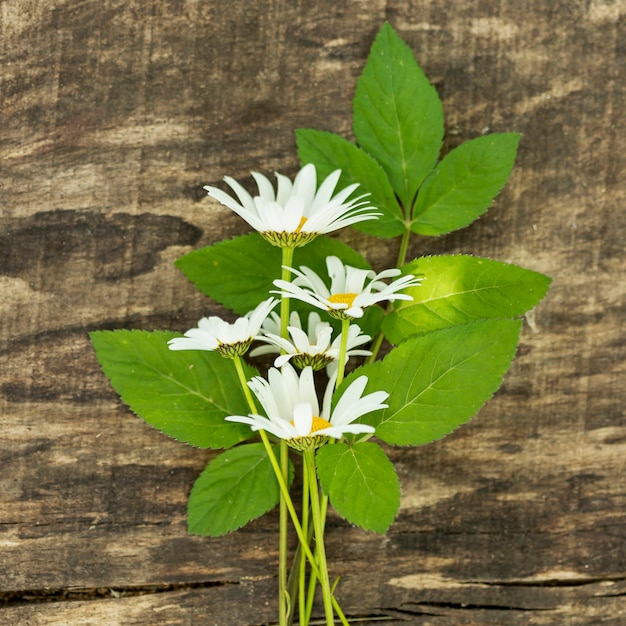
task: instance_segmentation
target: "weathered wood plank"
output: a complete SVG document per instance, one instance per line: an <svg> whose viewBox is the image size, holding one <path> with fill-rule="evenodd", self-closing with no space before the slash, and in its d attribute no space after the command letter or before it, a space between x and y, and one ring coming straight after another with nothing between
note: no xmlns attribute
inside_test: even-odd
<svg viewBox="0 0 626 626"><path fill-rule="evenodd" d="M86 332L98 328L188 329L203 314L222 311L193 290L171 264L183 252L246 231L238 218L203 197L202 185L228 174L241 178L250 170L295 172L294 128L316 127L350 135L350 99L372 38L386 17L409 43L442 96L448 123L446 149L483 132L518 130L523 136L515 175L490 212L470 228L439 239L415 238L412 255L448 252L474 253L544 271L556 278L549 296L527 320L517 360L498 395L471 424L429 447L390 451L401 477L403 496L399 518L385 538L358 531L332 516L327 543L343 606L353 616L393 618L389 622L440 626L513 624L621 625L625 620L626 419L624 414L626 222L624 85L621 41L626 11L620 2L439 2L198 2L15 2L3 4L0 133L3 180L0 190L0 590L8 604L0 609L0 622L11 624L262 624L275 620L276 515L272 513L238 532L216 540L186 536L185 503L191 484L212 454L170 441L127 413L98 369ZM382 268L396 256L386 243L345 231L340 234ZM110 589L118 598L70 600L76 590ZM47 593L52 603L34 603Z"/></svg>

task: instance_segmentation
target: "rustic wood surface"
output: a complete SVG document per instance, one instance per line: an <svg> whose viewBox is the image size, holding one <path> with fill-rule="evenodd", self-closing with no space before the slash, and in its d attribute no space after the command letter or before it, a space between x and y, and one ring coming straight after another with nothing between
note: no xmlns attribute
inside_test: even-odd
<svg viewBox="0 0 626 626"><path fill-rule="evenodd" d="M188 329L200 316L222 310L199 295L171 263L185 252L247 230L238 218L206 198L201 185L218 182L226 173L243 180L250 170L296 172L294 128L313 127L350 135L351 97L374 35L387 18L409 44L442 97L447 118L446 148L486 132L520 131L523 135L517 166L509 184L486 216L468 229L437 239L414 239L410 253L465 252L516 263L550 274L555 279L547 299L527 319L518 356L499 393L472 422L442 441L424 447L389 451L401 477L403 498L398 520L384 537L354 529L333 515L329 521L328 544L332 575L341 575L339 599L354 623L417 624L421 626L626 625L626 421L624 417L626 220L624 41L626 6L623 0L523 0L508 2L462 0L309 2L225 0L80 0L6 0L2 5L0 239L0 623L11 625L261 625L275 621L276 513L218 540L186 535L186 495L212 453L179 444L151 429L122 406L98 367L86 333L97 328ZM388 244L346 231L339 236L360 248L379 269L396 257Z"/></svg>

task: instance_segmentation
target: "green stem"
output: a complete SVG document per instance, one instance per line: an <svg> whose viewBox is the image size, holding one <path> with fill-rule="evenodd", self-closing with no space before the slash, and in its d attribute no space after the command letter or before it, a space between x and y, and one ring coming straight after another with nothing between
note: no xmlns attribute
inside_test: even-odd
<svg viewBox="0 0 626 626"><path fill-rule="evenodd" d="M299 565L299 593L298 597L299 613L299 622L300 626L305 626L309 623L310 615L308 607L306 592L306 561L301 558ZM303 484L302 507L302 526L304 534L309 538L309 510L310 506L309 489L309 482L307 465L303 463ZM315 581L315 577L312 576L310 580Z"/></svg>
<svg viewBox="0 0 626 626"><path fill-rule="evenodd" d="M406 263L406 259L408 252L408 248L410 240L411 232L410 228L408 226L402 235L399 249L396 267L401 268Z"/></svg>
<svg viewBox="0 0 626 626"><path fill-rule="evenodd" d="M278 574L279 586L279 626L287 626L289 609L287 581L287 558L286 549L284 555L279 549L279 570ZM233 359L240 383L249 406L251 412L255 414L258 412L244 373L242 361L241 357L237 355ZM286 483L285 476L288 475L288 456L286 444L280 448L281 458L280 472L283 479L283 483ZM281 537L287 537L288 525L288 512L286 506L281 507L280 526ZM277 465L276 460L266 435L264 431L259 431L269 456L271 452L270 460L274 459ZM284 498L284 493L282 489L280 499L282 504ZM283 447L286 451L283 459ZM285 465L287 469L283 472ZM280 442L284 445L284 440ZM274 469L276 473L276 467Z"/></svg>
<svg viewBox="0 0 626 626"><path fill-rule="evenodd" d="M281 337L284 339L288 339L288 331L290 308L290 299L281 295L280 315L281 319ZM285 281L290 281L291 277L291 272L284 266L291 267L293 263L294 248L284 247L282 249L281 275L281 279Z"/></svg>
<svg viewBox="0 0 626 626"><path fill-rule="evenodd" d="M289 609L287 604L288 592L288 530L289 514L287 509L283 492L281 491L279 511L279 566L278 573L279 589L283 602L278 605L284 620L284 626L286 626L288 617ZM279 448L280 464L280 470L285 484L288 480L289 462L288 448L285 441L281 439ZM283 622L280 622L280 626L283 626Z"/></svg>
<svg viewBox="0 0 626 626"><path fill-rule="evenodd" d="M304 533L289 493L288 487L283 475L278 461L267 436L267 433L263 430L258 430L273 468L282 494L293 525L305 555L309 561L313 572L319 577L319 570L313 554L310 549L307 537Z"/></svg>
<svg viewBox="0 0 626 626"><path fill-rule="evenodd" d="M252 394L248 385L246 377L243 368L242 360L240 356L236 355L232 359L234 363L238 376L241 386L249 406L251 413L256 414L258 413Z"/></svg>
<svg viewBox="0 0 626 626"><path fill-rule="evenodd" d="M307 465L313 522L316 545L316 552L319 572L317 575L322 587L325 614L326 622L326 626L334 626L333 598L328 573L324 541L324 525L322 520L315 464L315 451L311 449L304 450L304 461Z"/></svg>
<svg viewBox="0 0 626 626"><path fill-rule="evenodd" d="M284 602L286 598L288 581L287 576L288 544L288 524L289 516L283 493L281 492L279 507L279 569L278 573L279 591ZM290 310L290 299L281 295L280 313L281 323L281 337L287 340ZM282 247L281 278L285 281L289 281L291 277L291 271L284 266L291 267L293 262L294 247ZM280 441L280 467L284 482L288 482L288 450L285 440Z"/></svg>
<svg viewBox="0 0 626 626"><path fill-rule="evenodd" d="M342 319L341 336L340 352L338 360L338 366L336 384L335 386L337 389L343 380L344 376L347 351L347 343L350 324L351 319Z"/></svg>

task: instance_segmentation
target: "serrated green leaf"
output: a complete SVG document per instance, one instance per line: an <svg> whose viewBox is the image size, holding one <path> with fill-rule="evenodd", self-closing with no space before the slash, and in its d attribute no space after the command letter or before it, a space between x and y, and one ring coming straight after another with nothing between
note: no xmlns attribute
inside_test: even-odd
<svg viewBox="0 0 626 626"><path fill-rule="evenodd" d="M381 361L357 369L343 382L344 389L358 375L368 375L367 391L383 390L389 393L388 408L366 415L358 421L376 427L376 436L388 443L400 445L422 445L443 437L471 418L498 388L514 356L521 327L521 320L481 320L462 326L456 326L412 337L395 348Z"/></svg>
<svg viewBox="0 0 626 626"><path fill-rule="evenodd" d="M353 227L374 236L387 237L394 237L402 234L405 230L404 217L393 190L385 173L379 164L364 151L340 136L327 132L308 129L300 129L295 131L299 157L303 165L309 163L315 164L319 177L326 177L339 168L343 172L337 187L344 187L357 182L360 186L354 194L370 193L368 199L382 214L378 219L357 223Z"/></svg>
<svg viewBox="0 0 626 626"><path fill-rule="evenodd" d="M254 443L236 447L221 454L211 461L195 483L190 494L188 505L188 533L208 536L220 536L237 529L272 509L279 501L279 486L263 444ZM290 466L290 481L293 476L293 467ZM277 447L274 454L278 454Z"/></svg>
<svg viewBox="0 0 626 626"><path fill-rule="evenodd" d="M352 444L338 443L321 447L316 456L319 479L323 489L336 511L347 520L367 530L384 533L393 522L400 504L400 493L398 477L392 464L382 449L373 442Z"/></svg>
<svg viewBox="0 0 626 626"><path fill-rule="evenodd" d="M281 275L281 249L272 245L256 233L250 233L191 252L178 259L175 264L196 287L206 295L242 316L269 297L271 291L276 289L272 282ZM293 262L295 267L306 265L323 277L327 275L326 256L336 255L349 265L361 268L372 269L363 257L344 243L324 236L319 236L308 245L295 249Z"/></svg>
<svg viewBox="0 0 626 626"><path fill-rule="evenodd" d="M420 188L413 213L412 231L422 235L437 236L465 227L485 212L508 179L514 163L520 136L516 133L488 134L460 145L446 155Z"/></svg>
<svg viewBox="0 0 626 626"><path fill-rule="evenodd" d="M109 380L122 399L139 417L171 437L201 448L227 448L249 437L251 433L247 426L223 421L227 415L247 414L249 410L234 367L230 361L213 352L191 351L170 351L167 345L167 340L180 335L176 333L160 331L153 332L129 330L99 331L90 333L98 361ZM248 379L257 372L251 368L246 368Z"/></svg>
<svg viewBox="0 0 626 626"><path fill-rule="evenodd" d="M387 315L383 323L383 332L392 343L398 344L411 335L463 324L479 319L513 317L519 316L535 306L544 297L551 282L550 277L515 265L478 257L459 255L423 257L411 262L402 269L404 273L416 274L424 277L422 285L408 289L404 292L413 297L413 301L403 301L395 311Z"/></svg>
<svg viewBox="0 0 626 626"><path fill-rule="evenodd" d="M418 65L412 51L386 22L376 38L361 76L358 81L353 104L353 127L357 143L382 165L403 207L410 207L414 200L417 189L436 163L441 146L444 131L442 106L438 94Z"/></svg>

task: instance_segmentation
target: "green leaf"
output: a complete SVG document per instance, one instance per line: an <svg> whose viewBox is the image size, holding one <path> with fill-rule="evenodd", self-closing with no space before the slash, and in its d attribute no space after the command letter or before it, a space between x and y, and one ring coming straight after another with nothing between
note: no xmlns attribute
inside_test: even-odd
<svg viewBox="0 0 626 626"><path fill-rule="evenodd" d="M404 267L403 272L424 276L423 285L407 289L406 294L413 296L413 301L403 301L395 311L387 315L383 323L383 332L392 343L398 344L411 335L463 324L479 319L511 317L519 316L538 304L545 295L551 282L550 278L542 274L514 265L472 256L459 255L455 256L436 256L419 258Z"/></svg>
<svg viewBox="0 0 626 626"><path fill-rule="evenodd" d="M353 124L355 136L359 145L382 165L403 207L409 208L414 200L417 189L436 163L441 147L444 129L442 104L436 91L418 65L412 51L395 32L389 24L385 23L376 38L361 76L358 81L353 104Z"/></svg>
<svg viewBox="0 0 626 626"><path fill-rule="evenodd" d="M171 437L201 448L227 448L251 436L249 426L223 421L227 415L247 415L249 411L233 363L214 352L168 350L167 341L180 334L160 331L155 332L119 330L91 332L90 336L96 351L97 358L105 374L122 399L139 417ZM248 367L246 374L249 379L257 371Z"/></svg>
<svg viewBox="0 0 626 626"><path fill-rule="evenodd" d="M357 375L368 375L367 392L383 390L389 393L388 408L367 415L358 420L376 427L376 436L388 443L400 445L422 445L443 437L471 418L498 388L514 356L521 327L521 320L481 320L462 326L457 326L410 338L391 351L383 360L357 369L342 384L345 389Z"/></svg>
<svg viewBox="0 0 626 626"><path fill-rule="evenodd" d="M348 521L368 530L384 533L393 522L398 510L400 502L399 482L393 466L382 449L375 443L368 442L351 445L343 443L323 446L317 453L317 462L318 474L324 493L328 495L331 503L337 512Z"/></svg>
<svg viewBox="0 0 626 626"><path fill-rule="evenodd" d="M373 158L353 144L340 136L331 133L309 129L298 129L296 133L298 153L303 165L309 163L315 164L319 177L324 178L339 168L342 172L338 187L342 188L357 182L360 186L354 193L358 195L369 193L368 199L382 214L378 219L357 223L354 227L371 235L383 237L394 237L402 234L405 229L403 214L385 173L381 167Z"/></svg>
<svg viewBox="0 0 626 626"><path fill-rule="evenodd" d="M413 214L412 231L418 234L433 236L444 234L465 227L485 212L508 179L514 163L520 136L516 133L502 133L480 137L462 144L447 154L420 188Z"/></svg>
<svg viewBox="0 0 626 626"><path fill-rule="evenodd" d="M269 297L271 291L276 289L272 282L281 275L281 249L270 244L257 233L250 233L191 252L178 259L175 264L198 289L213 299L242 316ZM306 265L323 277L327 276L326 256L336 255L346 263L355 267L371 269L367 261L353 249L339 241L323 236L319 236L306 246L295 249L293 262L295 267ZM292 305L297 306L294 300Z"/></svg>
<svg viewBox="0 0 626 626"><path fill-rule="evenodd" d="M208 536L220 536L237 529L272 509L279 500L279 486L263 444L254 443L236 447L221 454L211 461L195 483L189 497L188 508L188 533ZM290 466L290 483L293 476L293 467ZM274 454L278 454L277 447Z"/></svg>

